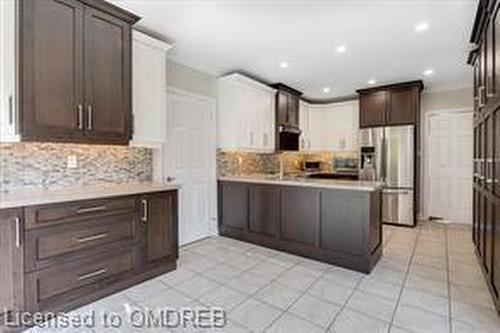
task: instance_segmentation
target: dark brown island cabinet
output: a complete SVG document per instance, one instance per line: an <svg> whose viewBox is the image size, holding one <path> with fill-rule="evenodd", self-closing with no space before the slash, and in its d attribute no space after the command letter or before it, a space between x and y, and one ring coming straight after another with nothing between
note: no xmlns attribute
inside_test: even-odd
<svg viewBox="0 0 500 333"><path fill-rule="evenodd" d="M474 68L474 152L473 211L473 241L475 245L477 256L497 309L500 313L500 6L499 1L488 1L480 0L478 6L470 42L477 47L469 53L468 63Z"/></svg>
<svg viewBox="0 0 500 333"><path fill-rule="evenodd" d="M420 95L423 88L423 81L410 81L396 84L357 90L359 95L360 107L360 112L359 116L360 124L360 128L365 128L385 126L412 125L418 124L420 111Z"/></svg>
<svg viewBox="0 0 500 333"><path fill-rule="evenodd" d="M19 42L17 52L18 56L19 106L20 133L22 141L45 141L111 144L127 144L132 134L131 86L131 27L140 18L103 0L20 0L18 11Z"/></svg>
<svg viewBox="0 0 500 333"><path fill-rule="evenodd" d="M219 208L219 234L226 236L348 268L366 273L370 272L382 254L381 194L380 190L370 191L332 189L298 186L249 183L232 181L220 181L218 186Z"/></svg>
<svg viewBox="0 0 500 333"><path fill-rule="evenodd" d="M0 210L0 300L0 332L7 319L2 317L7 313L12 316L18 311L37 312L51 312L68 311L99 299L161 274L175 269L178 256L178 233L177 190L169 190L144 194L42 205ZM12 317L7 321L13 323Z"/></svg>

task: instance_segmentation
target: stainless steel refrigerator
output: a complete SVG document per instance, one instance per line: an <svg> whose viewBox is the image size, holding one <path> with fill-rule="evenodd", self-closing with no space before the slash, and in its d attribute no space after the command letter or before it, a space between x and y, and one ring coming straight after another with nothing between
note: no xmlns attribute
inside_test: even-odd
<svg viewBox="0 0 500 333"><path fill-rule="evenodd" d="M411 126L400 126L365 129L360 131L360 178L364 180L374 180L383 182L384 186L382 194L382 218L384 223L396 224L410 226L415 226L414 214L415 182L415 127Z"/></svg>

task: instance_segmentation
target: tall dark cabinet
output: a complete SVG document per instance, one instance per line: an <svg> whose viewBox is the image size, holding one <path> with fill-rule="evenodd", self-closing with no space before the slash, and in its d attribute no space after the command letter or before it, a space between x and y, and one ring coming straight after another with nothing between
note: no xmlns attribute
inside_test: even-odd
<svg viewBox="0 0 500 333"><path fill-rule="evenodd" d="M276 149L280 151L295 151L299 150L299 137L301 132L299 126L299 108L301 92L294 89L282 83L278 83L270 85L277 90L276 95L275 113L276 123Z"/></svg>
<svg viewBox="0 0 500 333"><path fill-rule="evenodd" d="M500 2L493 0L481 0L479 3L470 42L477 47L470 52L468 62L473 67L474 89L474 149L473 216L473 240L481 267L498 311L500 311L500 89Z"/></svg>
<svg viewBox="0 0 500 333"><path fill-rule="evenodd" d="M103 0L19 0L19 113L21 139L28 141L53 141L122 144L127 144L132 134L131 109L131 26L140 18Z"/></svg>

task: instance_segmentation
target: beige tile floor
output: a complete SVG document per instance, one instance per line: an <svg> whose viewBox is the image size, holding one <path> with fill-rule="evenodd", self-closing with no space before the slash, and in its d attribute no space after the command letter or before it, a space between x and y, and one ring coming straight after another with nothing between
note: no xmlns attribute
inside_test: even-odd
<svg viewBox="0 0 500 333"><path fill-rule="evenodd" d="M130 307L146 308L165 307L196 307L219 306L228 312L228 325L223 329L205 331L191 327L183 331L196 332L350 332L500 332L500 320L495 311L474 254L470 231L464 227L424 223L414 229L384 226L384 256L371 274L367 275L222 237L211 238L181 248L179 268L175 271L75 311L80 314L92 310L114 311L125 316ZM125 323L120 329L105 328L60 330L67 332L144 332ZM166 330L155 329L150 331L161 332Z"/></svg>

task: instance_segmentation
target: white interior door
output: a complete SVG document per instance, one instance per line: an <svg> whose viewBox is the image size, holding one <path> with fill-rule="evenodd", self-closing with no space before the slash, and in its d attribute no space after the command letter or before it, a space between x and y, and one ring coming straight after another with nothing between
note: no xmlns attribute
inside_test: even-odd
<svg viewBox="0 0 500 333"><path fill-rule="evenodd" d="M215 100L174 89L169 89L167 95L167 122L166 171L167 177L171 177L181 184L181 188L179 192L179 240L181 245L206 237L215 233L217 228L216 221L217 210L216 205L216 147L215 124Z"/></svg>
<svg viewBox="0 0 500 333"><path fill-rule="evenodd" d="M427 124L428 134L428 156L427 167L428 173L427 190L428 188L427 199L428 215L442 218L446 221L458 223L472 223L472 180L473 171L472 167L473 155L473 123L472 112L437 112L429 115Z"/></svg>

